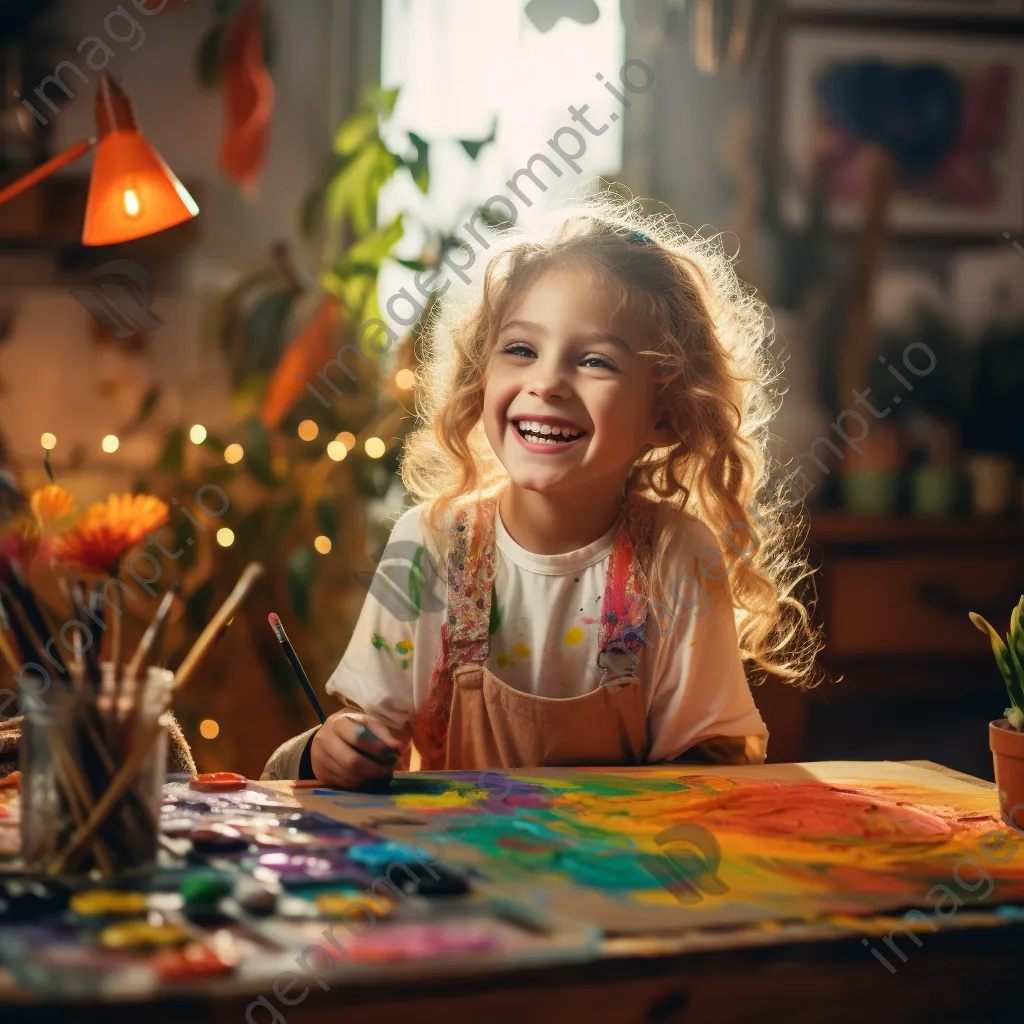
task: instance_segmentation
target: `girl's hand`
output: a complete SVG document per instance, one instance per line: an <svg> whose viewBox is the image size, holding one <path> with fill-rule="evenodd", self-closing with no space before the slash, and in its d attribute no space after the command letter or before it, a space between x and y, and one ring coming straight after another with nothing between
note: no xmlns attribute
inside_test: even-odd
<svg viewBox="0 0 1024 1024"><path fill-rule="evenodd" d="M390 779L403 742L395 733L382 723L364 714L349 712L337 712L326 720L314 737L311 748L311 763L318 781L333 788L353 789L371 780Z"/></svg>

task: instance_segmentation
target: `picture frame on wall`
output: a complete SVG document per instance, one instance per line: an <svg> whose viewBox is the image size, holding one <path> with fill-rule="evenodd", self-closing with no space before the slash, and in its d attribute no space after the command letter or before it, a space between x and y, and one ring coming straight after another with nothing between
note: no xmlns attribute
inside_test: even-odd
<svg viewBox="0 0 1024 1024"><path fill-rule="evenodd" d="M1024 18L1024 0L785 0L786 7L789 11L843 15L879 15L963 18Z"/></svg>
<svg viewBox="0 0 1024 1024"><path fill-rule="evenodd" d="M805 198L816 171L824 176L830 225L840 230L856 228L863 219L870 161L870 146L881 145L893 157L894 193L887 223L895 233L963 237L1024 229L1024 40L962 33L929 33L791 25L783 36L779 90L779 147L783 170L779 209L789 224L804 225L808 214Z"/></svg>

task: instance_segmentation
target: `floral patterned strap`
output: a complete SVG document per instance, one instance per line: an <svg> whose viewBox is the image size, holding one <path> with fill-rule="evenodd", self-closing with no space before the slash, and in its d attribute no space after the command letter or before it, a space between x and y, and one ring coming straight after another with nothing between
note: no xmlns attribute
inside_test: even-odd
<svg viewBox="0 0 1024 1024"><path fill-rule="evenodd" d="M493 582L496 571L495 542L495 522L497 497L493 496L461 508L457 514L451 537L448 561L448 599L446 625L449 633L448 669L472 662L485 663L488 652L490 611Z"/></svg>
<svg viewBox="0 0 1024 1024"><path fill-rule="evenodd" d="M442 623L428 697L413 721L413 739L421 757L423 770L444 768L447 730L450 716L453 687L452 673L459 665L487 661L491 591L495 572L494 541L494 522L497 497L490 497L477 502L466 503L457 510L450 537L447 564L448 588L446 617Z"/></svg>
<svg viewBox="0 0 1024 1024"><path fill-rule="evenodd" d="M610 556L600 621L598 665L604 672L604 682L635 673L638 660L645 641L648 600L647 571L653 549L655 505L633 494L625 503L624 514L614 539Z"/></svg>

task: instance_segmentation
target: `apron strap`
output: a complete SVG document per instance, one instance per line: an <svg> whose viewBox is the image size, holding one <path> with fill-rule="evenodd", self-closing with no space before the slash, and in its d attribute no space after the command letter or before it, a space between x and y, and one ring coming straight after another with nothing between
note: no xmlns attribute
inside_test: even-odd
<svg viewBox="0 0 1024 1024"><path fill-rule="evenodd" d="M496 567L495 548L495 522L497 496L492 496L458 509L449 543L447 616L445 622L448 633L448 668L474 662L485 663L488 655L491 598Z"/></svg>
<svg viewBox="0 0 1024 1024"><path fill-rule="evenodd" d="M624 513L612 545L600 618L597 663L603 674L603 683L634 674L645 642L648 607L648 587L647 574L653 553L655 504L634 494L624 499Z"/></svg>
<svg viewBox="0 0 1024 1024"><path fill-rule="evenodd" d="M494 526L497 496L491 496L476 502L465 502L457 509L448 542L447 565L448 586L446 616L442 622L429 691L425 702L413 720L413 740L422 760L422 768L431 770L444 767L453 692L453 672L462 664L485 663L488 655L491 595L495 571Z"/></svg>

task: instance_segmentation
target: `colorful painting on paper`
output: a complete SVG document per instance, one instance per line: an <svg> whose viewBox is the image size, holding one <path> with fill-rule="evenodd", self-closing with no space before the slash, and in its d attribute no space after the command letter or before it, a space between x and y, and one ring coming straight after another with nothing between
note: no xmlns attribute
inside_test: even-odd
<svg viewBox="0 0 1024 1024"><path fill-rule="evenodd" d="M894 175L890 225L905 231L978 234L1022 226L1024 214L1024 50L1013 42L946 36L881 32L856 32L800 27L787 34L782 109L785 164L806 184L815 169L823 173L832 223L849 228L862 222L872 166L871 147L881 147L890 154ZM803 221L807 208L794 180L784 202L791 219Z"/></svg>
<svg viewBox="0 0 1024 1024"><path fill-rule="evenodd" d="M538 770L514 773L427 773L396 778L390 794L377 797L320 790L296 794L302 803L420 847L422 857L469 870L485 887L621 934L699 927L850 918L916 907L947 914L957 900L967 912L1024 900L1024 840L1001 821L994 792L925 768L889 763L831 763L750 767Z"/></svg>

